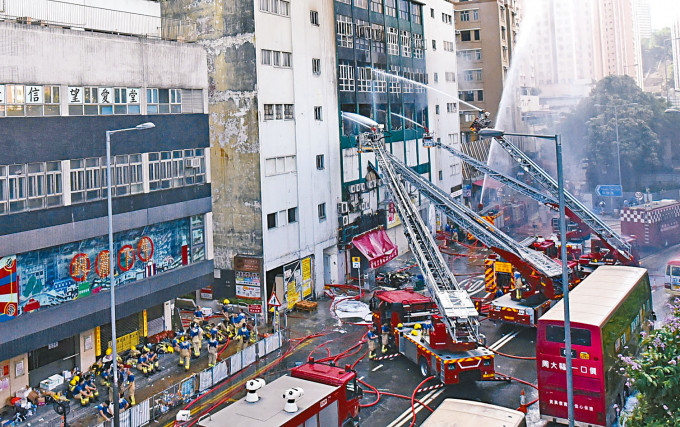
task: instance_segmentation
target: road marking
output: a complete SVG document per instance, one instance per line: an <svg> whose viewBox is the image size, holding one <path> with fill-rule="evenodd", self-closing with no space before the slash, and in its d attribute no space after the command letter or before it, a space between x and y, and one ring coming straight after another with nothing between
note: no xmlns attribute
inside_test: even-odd
<svg viewBox="0 0 680 427"><path fill-rule="evenodd" d="M399 423L403 422L403 419L410 414L411 414L411 409L410 407L402 413L386 427L395 427ZM430 398L436 391L435 389L427 394L426 393L425 397L419 399L421 402L426 403L426 400ZM422 406L420 404L416 402L415 404L418 408Z"/></svg>
<svg viewBox="0 0 680 427"><path fill-rule="evenodd" d="M373 373L374 372L383 367L385 365L381 364L372 369Z"/></svg>
<svg viewBox="0 0 680 427"><path fill-rule="evenodd" d="M489 349L493 351L497 351L498 350L508 342L518 335L521 330L522 329L516 329L515 331L507 335L500 339L496 342L488 347Z"/></svg>
<svg viewBox="0 0 680 427"><path fill-rule="evenodd" d="M398 427L410 421L412 417L412 412L411 408L409 408L391 423L386 427ZM429 405L433 401L444 391L444 387L428 394L424 399L420 399L425 405ZM416 407L415 412L417 414L425 407L416 403Z"/></svg>

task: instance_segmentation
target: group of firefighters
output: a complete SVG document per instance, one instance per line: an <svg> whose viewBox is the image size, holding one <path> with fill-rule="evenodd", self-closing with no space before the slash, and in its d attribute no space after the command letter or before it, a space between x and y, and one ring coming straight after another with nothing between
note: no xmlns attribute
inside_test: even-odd
<svg viewBox="0 0 680 427"><path fill-rule="evenodd" d="M371 324L366 336L369 350L369 359L373 360L377 357L376 352L378 337L375 326ZM380 351L384 354L388 352L389 346L389 340L391 332L390 327L388 323L383 323L380 330L381 335L380 335L382 347ZM414 325L412 334L421 334L428 337L432 329L432 325L430 321L426 321L423 323L417 323ZM403 333L403 325L399 323L395 331L395 339L398 334Z"/></svg>

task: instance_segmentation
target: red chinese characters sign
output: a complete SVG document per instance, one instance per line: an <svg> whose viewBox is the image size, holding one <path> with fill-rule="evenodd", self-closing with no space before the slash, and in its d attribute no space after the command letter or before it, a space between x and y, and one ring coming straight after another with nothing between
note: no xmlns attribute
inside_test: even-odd
<svg viewBox="0 0 680 427"><path fill-rule="evenodd" d="M78 253L72 260L70 264L70 274L72 278L75 282L81 282L86 280L88 275L90 271L90 261L87 255L83 253Z"/></svg>
<svg viewBox="0 0 680 427"><path fill-rule="evenodd" d="M143 236L139 241L137 245L137 253L140 260L144 262L148 262L152 259L154 248L152 240L147 236Z"/></svg>
<svg viewBox="0 0 680 427"><path fill-rule="evenodd" d="M133 247L129 245L125 245L120 249L118 256L118 266L123 272L128 271L133 267L135 259L135 251Z"/></svg>
<svg viewBox="0 0 680 427"><path fill-rule="evenodd" d="M109 276L110 270L110 262L109 253L108 249L103 251L99 252L95 260L95 271L100 278L105 278Z"/></svg>

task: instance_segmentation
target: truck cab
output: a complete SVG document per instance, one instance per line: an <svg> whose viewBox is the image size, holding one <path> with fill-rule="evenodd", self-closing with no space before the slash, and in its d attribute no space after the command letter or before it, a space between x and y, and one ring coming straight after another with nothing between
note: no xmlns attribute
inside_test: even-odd
<svg viewBox="0 0 680 427"><path fill-rule="evenodd" d="M421 322L429 319L436 309L435 305L430 298L411 289L403 290L379 290L375 291L369 303L369 308L372 312L373 322L378 331L384 323L388 323L393 331L399 323Z"/></svg>

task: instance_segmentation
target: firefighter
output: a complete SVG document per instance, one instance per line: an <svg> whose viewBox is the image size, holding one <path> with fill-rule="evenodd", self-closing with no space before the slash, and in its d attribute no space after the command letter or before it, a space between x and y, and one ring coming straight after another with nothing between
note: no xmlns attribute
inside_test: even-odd
<svg viewBox="0 0 680 427"><path fill-rule="evenodd" d="M200 326L201 325L202 325L205 319L202 310L200 306L197 306L194 312L194 315L193 322Z"/></svg>
<svg viewBox="0 0 680 427"><path fill-rule="evenodd" d="M85 380L84 385L86 391L91 394L95 401L98 401L99 395L99 393L94 381L94 379L92 376L88 376Z"/></svg>
<svg viewBox="0 0 680 427"><path fill-rule="evenodd" d="M151 368L151 372L149 373L152 373L159 370L159 360L157 352L155 351L153 347L149 350L149 351L147 355Z"/></svg>
<svg viewBox="0 0 680 427"><path fill-rule="evenodd" d="M89 403L91 397L94 397L85 389L84 379L80 379L80 380L73 390L73 397L80 400L82 406L87 406Z"/></svg>
<svg viewBox="0 0 680 427"><path fill-rule="evenodd" d="M95 407L97 411L99 416L103 418L106 421L110 421L110 418L114 415L110 412L110 408L111 402L108 400L106 400Z"/></svg>
<svg viewBox="0 0 680 427"><path fill-rule="evenodd" d="M189 333L193 347L193 357L197 359L200 355L201 340L202 330L196 323L192 323L192 326Z"/></svg>
<svg viewBox="0 0 680 427"><path fill-rule="evenodd" d="M428 336L430 335L433 328L432 322L429 320L428 320L423 323L423 334L424 336Z"/></svg>
<svg viewBox="0 0 680 427"><path fill-rule="evenodd" d="M129 402L125 399L124 394L121 392L119 395L119 409L122 411L128 409L130 406Z"/></svg>
<svg viewBox="0 0 680 427"><path fill-rule="evenodd" d="M277 307L271 307L270 311L272 314L272 332L275 333L279 330L280 326L280 316L276 308Z"/></svg>
<svg viewBox="0 0 680 427"><path fill-rule="evenodd" d="M395 329L395 333L394 331L395 336L395 340L398 340L401 335L403 332L403 324L401 323L399 323Z"/></svg>
<svg viewBox="0 0 680 427"><path fill-rule="evenodd" d="M381 332L382 349L381 350L383 354L387 352L388 350L389 338L390 328L387 322L382 325Z"/></svg>
<svg viewBox="0 0 680 427"><path fill-rule="evenodd" d="M130 400L130 404L133 406L136 404L135 399L135 395L136 387L135 378L132 372L128 369L127 374L127 386L125 390L128 394Z"/></svg>
<svg viewBox="0 0 680 427"><path fill-rule="evenodd" d="M230 300L228 299L224 299L222 302L222 311L223 315L226 320L229 320L229 316L231 312L231 309L229 305L230 304Z"/></svg>
<svg viewBox="0 0 680 427"><path fill-rule="evenodd" d="M139 370L147 377L149 377L150 373L154 370L149 362L148 356L146 352L143 352L139 357L136 367Z"/></svg>
<svg viewBox="0 0 680 427"><path fill-rule="evenodd" d="M513 281L514 285L513 289L515 292L515 299L517 300L521 300L523 283L522 282L521 275L518 271L514 271L514 279Z"/></svg>
<svg viewBox="0 0 680 427"><path fill-rule="evenodd" d="M172 342L174 349L175 352L180 353L181 343L185 341L185 337L186 335L184 331L180 329L177 333L176 337L174 338ZM178 364L183 366L183 360L181 356L180 356Z"/></svg>
<svg viewBox="0 0 680 427"><path fill-rule="evenodd" d="M249 330L250 338L250 345L252 345L256 343L258 335L257 327L255 326L253 322L249 322L247 326Z"/></svg>
<svg viewBox="0 0 680 427"><path fill-rule="evenodd" d="M371 325L367 334L369 353L369 359L371 360L375 359L376 355L375 352L376 348L376 344L378 336L375 332L375 326Z"/></svg>
<svg viewBox="0 0 680 427"><path fill-rule="evenodd" d="M189 341L183 341L179 343L180 353L180 365L184 365L185 370L189 370L190 366L191 353Z"/></svg>
<svg viewBox="0 0 680 427"><path fill-rule="evenodd" d="M236 336L237 342L237 353L241 351L247 344L250 337L250 332L245 325L244 323L243 325L238 331Z"/></svg>
<svg viewBox="0 0 680 427"><path fill-rule="evenodd" d="M210 337L208 344L208 367L214 367L216 363L217 359L217 350L219 343L216 334Z"/></svg>

